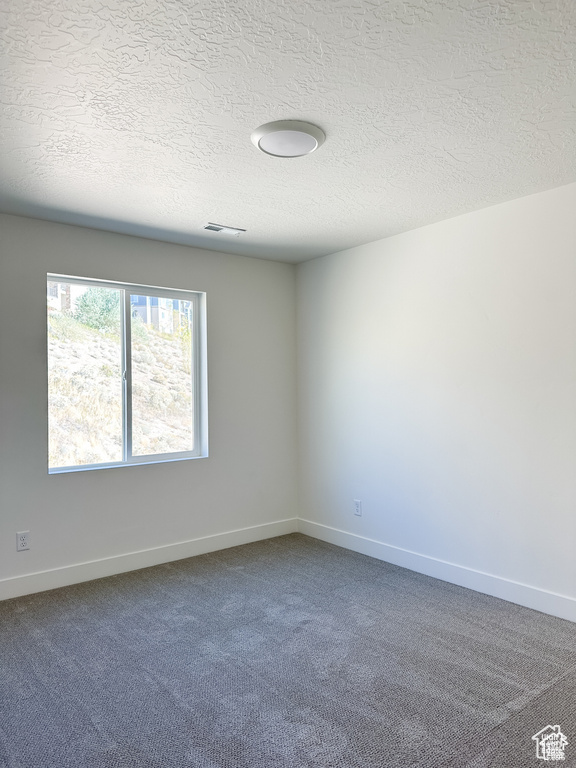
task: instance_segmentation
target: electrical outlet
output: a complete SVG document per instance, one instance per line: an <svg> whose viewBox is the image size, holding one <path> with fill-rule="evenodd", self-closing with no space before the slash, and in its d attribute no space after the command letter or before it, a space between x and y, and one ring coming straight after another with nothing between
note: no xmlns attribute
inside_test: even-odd
<svg viewBox="0 0 576 768"><path fill-rule="evenodd" d="M354 499L354 515L357 516L362 516L362 503L360 500Z"/></svg>
<svg viewBox="0 0 576 768"><path fill-rule="evenodd" d="M30 549L30 531L20 531L22 532L17 532L16 536L17 544L17 551L24 551Z"/></svg>

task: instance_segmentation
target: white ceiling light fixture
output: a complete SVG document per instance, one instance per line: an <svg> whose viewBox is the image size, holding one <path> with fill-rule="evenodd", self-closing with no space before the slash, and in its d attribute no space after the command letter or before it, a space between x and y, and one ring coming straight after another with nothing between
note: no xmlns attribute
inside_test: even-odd
<svg viewBox="0 0 576 768"><path fill-rule="evenodd" d="M289 120L266 123L255 130L251 135L252 143L263 152L274 157L300 157L309 154L317 149L325 141L325 133L318 127L306 122Z"/></svg>

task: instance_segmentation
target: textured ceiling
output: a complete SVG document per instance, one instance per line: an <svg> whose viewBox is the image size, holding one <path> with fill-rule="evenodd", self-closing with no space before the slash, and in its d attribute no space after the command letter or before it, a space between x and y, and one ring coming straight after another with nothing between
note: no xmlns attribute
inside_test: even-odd
<svg viewBox="0 0 576 768"><path fill-rule="evenodd" d="M576 180L576 1L562 0L143 0L3 0L0 8L0 210L266 258L297 262ZM284 161L261 154L249 141L252 129L276 118L308 120L326 132L326 143L313 155ZM239 239L201 231L208 220L248 229Z"/></svg>

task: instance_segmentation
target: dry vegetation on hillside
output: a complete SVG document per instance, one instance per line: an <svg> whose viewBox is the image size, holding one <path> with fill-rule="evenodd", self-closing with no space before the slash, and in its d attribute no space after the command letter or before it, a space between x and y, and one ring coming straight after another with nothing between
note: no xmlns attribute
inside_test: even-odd
<svg viewBox="0 0 576 768"><path fill-rule="evenodd" d="M49 465L53 467L122 461L122 372L120 339L112 333L104 333L81 323L72 316L53 311L49 318L48 349L49 375L49 410L50 428ZM140 324L133 336L132 348L133 372L133 455L144 455L192 449L191 437L192 409L189 339L180 335L169 336Z"/></svg>

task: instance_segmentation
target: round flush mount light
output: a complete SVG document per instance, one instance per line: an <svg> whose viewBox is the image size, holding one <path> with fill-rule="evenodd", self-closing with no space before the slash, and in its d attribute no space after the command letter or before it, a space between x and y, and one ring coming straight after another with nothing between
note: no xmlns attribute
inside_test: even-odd
<svg viewBox="0 0 576 768"><path fill-rule="evenodd" d="M252 143L263 152L269 155L277 157L299 157L309 154L318 148L325 140L325 133L316 126L305 122L288 120L290 121L277 121L264 124L255 130L251 135Z"/></svg>

